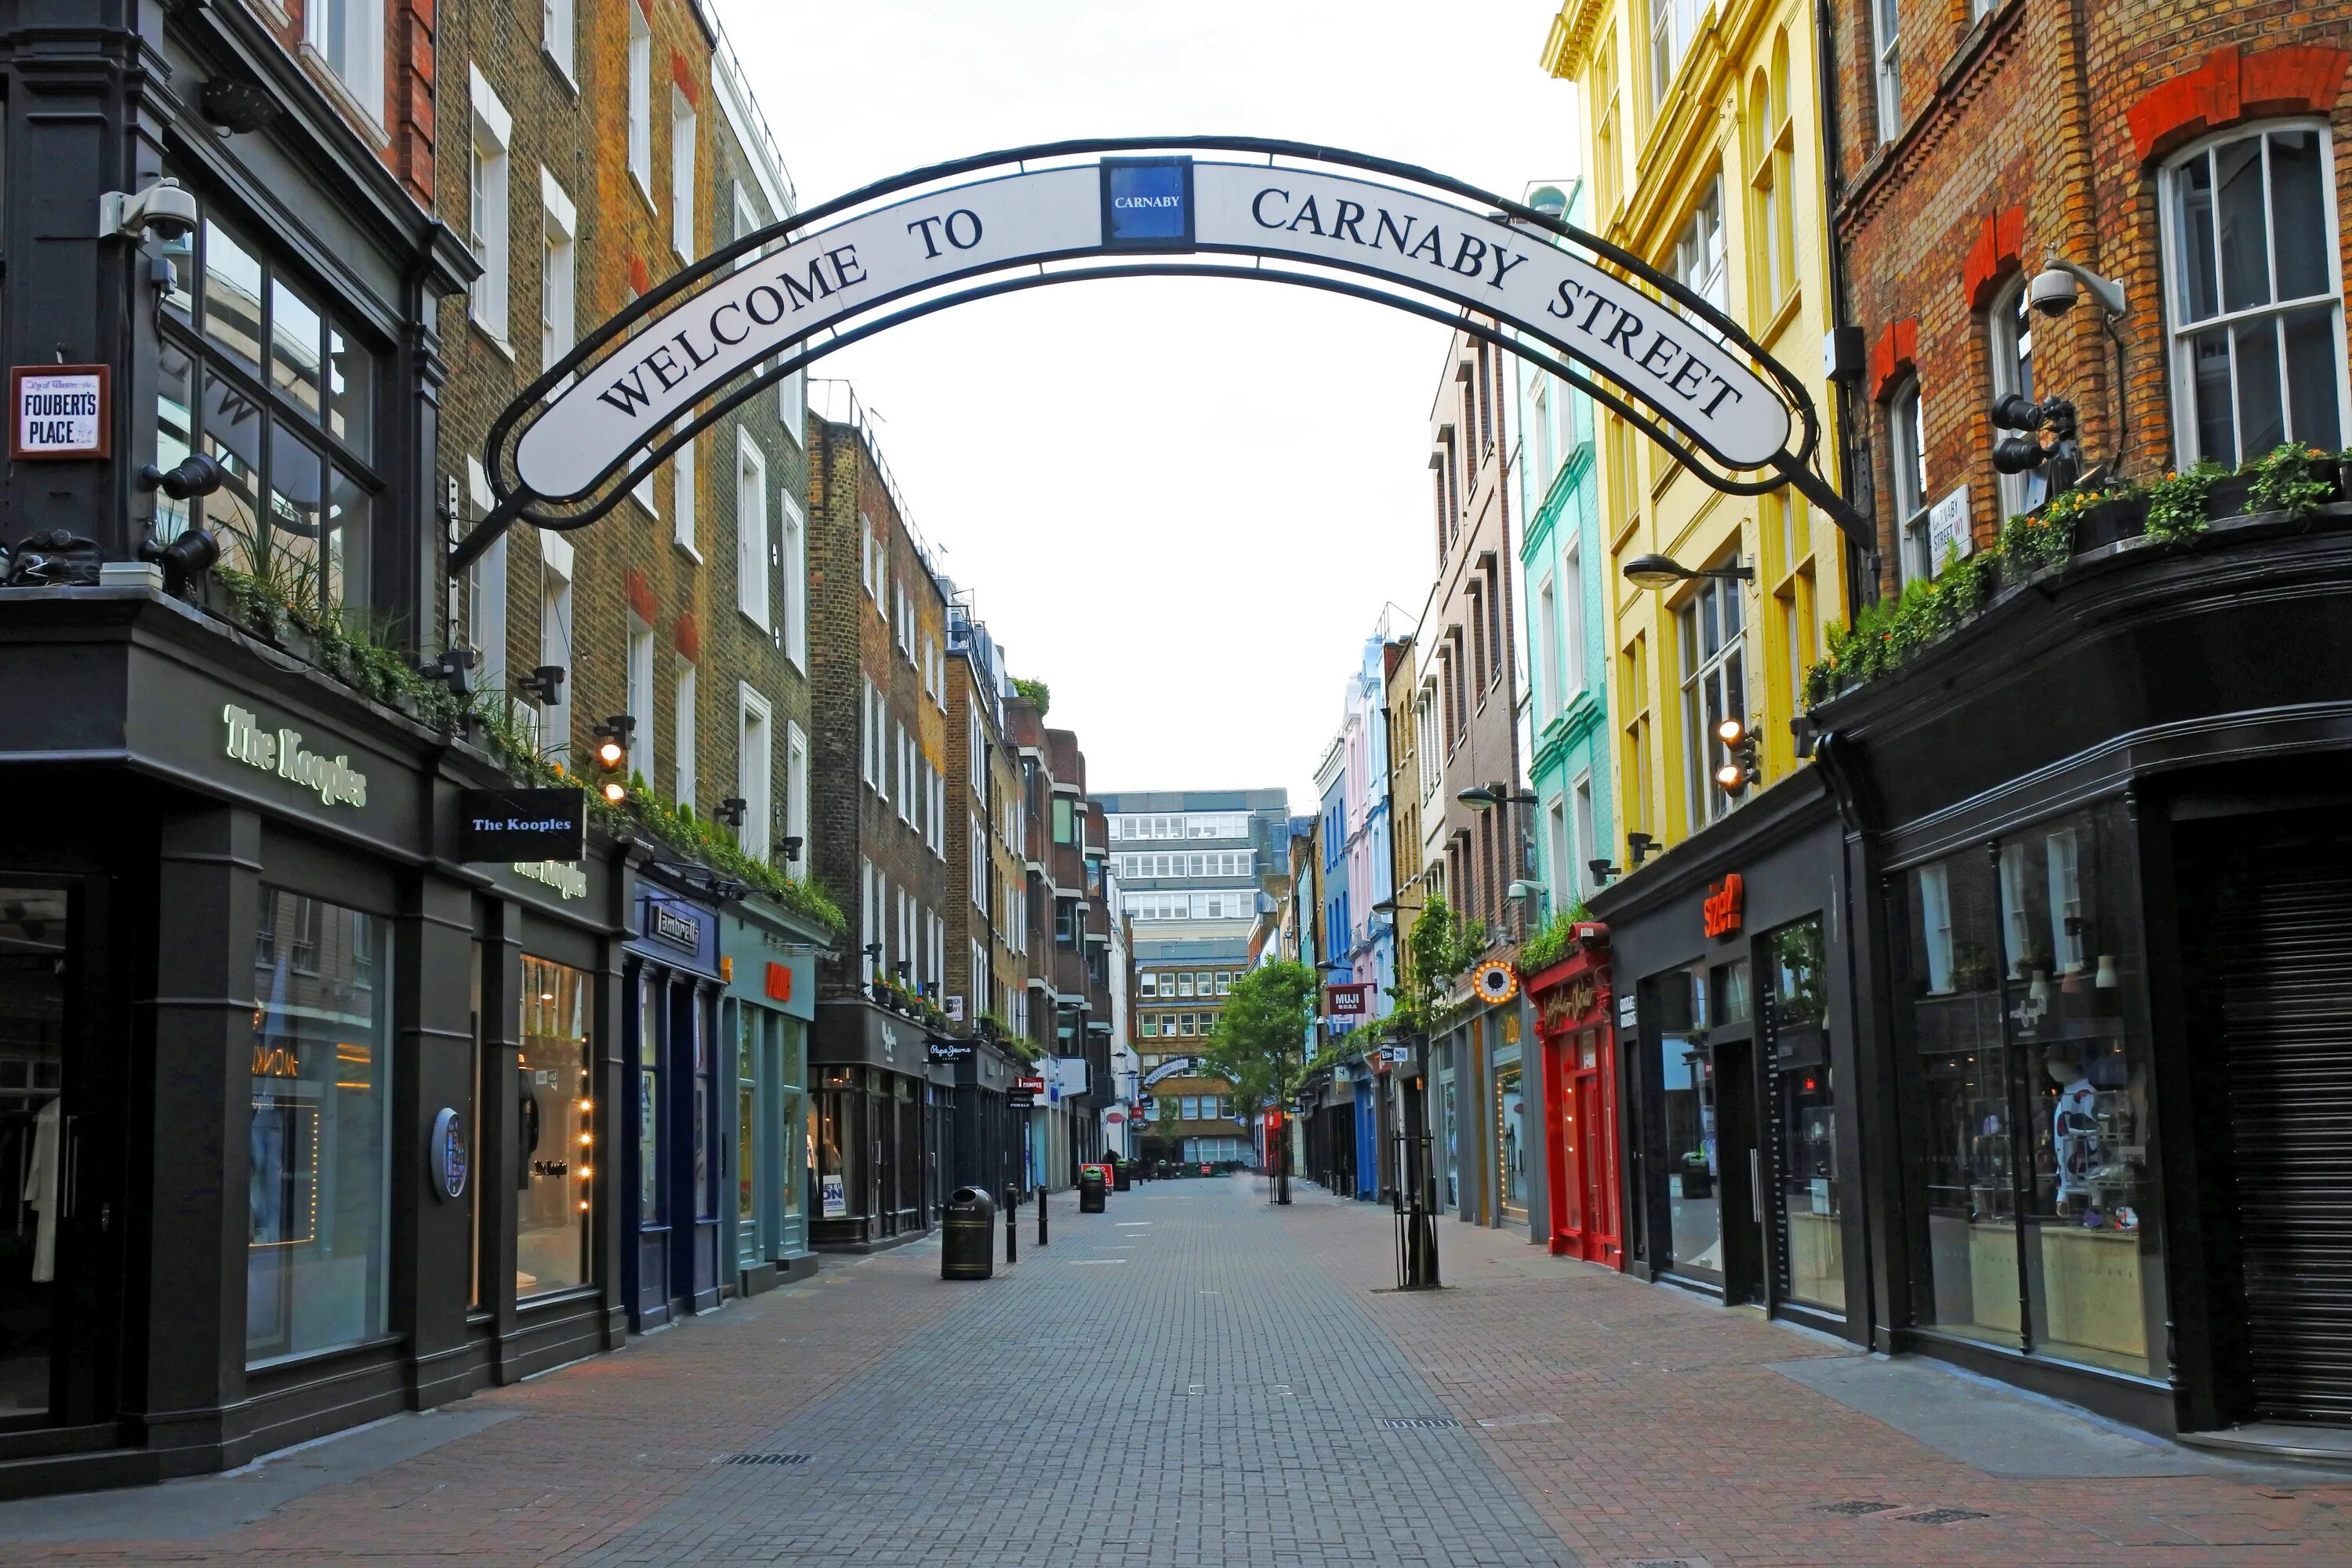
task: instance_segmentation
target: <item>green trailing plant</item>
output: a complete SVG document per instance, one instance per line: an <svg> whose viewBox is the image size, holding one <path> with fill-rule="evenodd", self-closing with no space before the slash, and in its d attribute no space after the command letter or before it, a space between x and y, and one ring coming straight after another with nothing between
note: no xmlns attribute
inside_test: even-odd
<svg viewBox="0 0 2352 1568"><path fill-rule="evenodd" d="M2225 471L2220 464L2205 459L2185 471L2170 472L2143 487L2147 504L2145 530L2147 538L2166 543L2203 532L2210 527L2211 497L2214 487Z"/></svg>
<svg viewBox="0 0 2352 1568"><path fill-rule="evenodd" d="M2334 495L2336 485L2329 470L2336 459L2302 443L2287 442L2241 467L2240 473L2251 479L2250 500L2254 511L2279 511L2297 521L2311 516Z"/></svg>
<svg viewBox="0 0 2352 1568"><path fill-rule="evenodd" d="M1575 925L1591 919L1590 912L1580 899L1564 910L1556 911L1521 942L1517 963L1522 973L1531 974L1567 959L1576 949Z"/></svg>
<svg viewBox="0 0 2352 1568"><path fill-rule="evenodd" d="M686 854L753 889L838 937L846 928L846 920L825 890L812 882L788 876L769 861L745 854L730 832L684 804L672 805L647 788L641 774L632 774L626 803L628 815L657 842Z"/></svg>
<svg viewBox="0 0 2352 1568"><path fill-rule="evenodd" d="M1041 719L1049 711L1051 700L1049 685L1043 681L1015 677L1013 683L1018 695L1034 705Z"/></svg>
<svg viewBox="0 0 2352 1568"><path fill-rule="evenodd" d="M1406 989L1434 1016L1443 998L1463 973L1477 962L1487 945L1487 934L1483 922L1465 922L1441 895L1429 898L1414 922L1407 941L1409 976Z"/></svg>

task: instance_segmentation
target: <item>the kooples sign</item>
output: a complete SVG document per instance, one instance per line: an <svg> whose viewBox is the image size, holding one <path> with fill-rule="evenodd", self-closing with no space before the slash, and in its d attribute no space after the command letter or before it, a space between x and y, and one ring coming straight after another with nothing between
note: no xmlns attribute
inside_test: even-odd
<svg viewBox="0 0 2352 1568"><path fill-rule="evenodd" d="M328 758L306 748L301 733L289 728L264 728L255 713L231 703L222 708L226 756L251 767L271 773L317 795L323 805L364 807L367 801L367 777L352 767L347 754Z"/></svg>
<svg viewBox="0 0 2352 1568"><path fill-rule="evenodd" d="M801 236L783 249L713 276L700 290L648 320L553 397L515 447L515 474L529 492L551 500L580 497L729 380L846 318L919 290L1007 268L1081 256L1156 250L1271 256L1381 277L1469 307L1594 368L1732 468L1761 467L1784 450L1792 426L1788 407L1746 357L1694 320L1539 234L1407 190L1319 170L1166 160L1121 160L1012 174L908 198Z"/></svg>

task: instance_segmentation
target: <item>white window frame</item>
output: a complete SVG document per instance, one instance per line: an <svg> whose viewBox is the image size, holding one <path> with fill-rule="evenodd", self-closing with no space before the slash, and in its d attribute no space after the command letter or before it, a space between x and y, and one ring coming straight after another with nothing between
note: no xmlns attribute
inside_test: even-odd
<svg viewBox="0 0 2352 1568"><path fill-rule="evenodd" d="M1894 141L1902 130L1901 72L1898 0L1871 0L1874 60L1873 67L1877 140L1882 144Z"/></svg>
<svg viewBox="0 0 2352 1568"><path fill-rule="evenodd" d="M468 241L483 269L469 289L469 318L503 348L508 344L511 262L510 190L512 118L477 68L469 64Z"/></svg>
<svg viewBox="0 0 2352 1568"><path fill-rule="evenodd" d="M691 261L698 256L696 234L696 187L698 155L698 115L682 89L673 82L671 97L669 193L671 207L670 241L674 252L683 260Z"/></svg>
<svg viewBox="0 0 2352 1568"><path fill-rule="evenodd" d="M624 4L628 24L626 106L626 161L629 171L649 205L653 202L650 109L651 105L652 39L650 23L636 4Z"/></svg>
<svg viewBox="0 0 2352 1568"><path fill-rule="evenodd" d="M796 875L806 876L811 856L809 835L810 746L807 734L796 721L786 721L786 770L785 835L799 839L801 846Z"/></svg>
<svg viewBox="0 0 2352 1568"><path fill-rule="evenodd" d="M467 570L467 643L475 652L474 679L478 690L499 694L508 689L509 625L509 535L502 531ZM487 514L496 502L486 470L478 457L467 456L468 498L476 519Z"/></svg>
<svg viewBox="0 0 2352 1568"><path fill-rule="evenodd" d="M731 183L731 240L740 240L762 226L748 188L740 180ZM734 269L740 271L761 259L761 249L754 248L746 251L736 258L733 264Z"/></svg>
<svg viewBox="0 0 2352 1568"><path fill-rule="evenodd" d="M577 342L577 237L579 230L576 205L551 171L541 166L541 342L542 370L553 367Z"/></svg>
<svg viewBox="0 0 2352 1568"><path fill-rule="evenodd" d="M2034 344L2034 319L2026 305L2026 279L2021 270L1998 296L1986 315L1994 399L2014 393L2031 399L2033 395L2031 359ZM2031 511L2047 499L2049 479L2045 469L2036 468L2020 474L1998 474L1999 494L2004 518Z"/></svg>
<svg viewBox="0 0 2352 1568"><path fill-rule="evenodd" d="M748 683L738 681L738 779L735 794L746 803L742 825L735 830L739 847L753 861L765 865L772 858L773 753L774 723L772 704Z"/></svg>
<svg viewBox="0 0 2352 1568"><path fill-rule="evenodd" d="M772 570L768 508L769 485L766 455L747 431L738 426L735 521L736 541L737 599L739 612L767 635L772 635L771 582Z"/></svg>
<svg viewBox="0 0 2352 1568"><path fill-rule="evenodd" d="M657 702L655 692L656 630L633 611L627 612L626 657L625 710L635 718L629 763L633 772L644 774L650 787L656 787Z"/></svg>
<svg viewBox="0 0 2352 1568"><path fill-rule="evenodd" d="M577 87L575 0L542 0L542 51L568 82Z"/></svg>
<svg viewBox="0 0 2352 1568"><path fill-rule="evenodd" d="M684 441L670 458L670 480L672 495L673 542L698 563L703 558L697 543L698 526L698 436ZM696 416L690 408L672 429L681 434Z"/></svg>
<svg viewBox="0 0 2352 1568"><path fill-rule="evenodd" d="M1685 802L1690 832L1724 816L1737 802L1714 779L1714 771L1728 755L1713 731L1715 724L1730 716L1748 721L1752 675L1746 654L1748 616L1743 584L1736 581L1706 579L1675 612L1684 664L1680 694L1684 719ZM1714 654L1706 654L1701 636L1710 604L1733 606L1738 626L1727 636L1721 636ZM1713 695L1717 711L1710 717L1706 698ZM1737 673L1738 699L1733 700L1731 681Z"/></svg>
<svg viewBox="0 0 2352 1568"><path fill-rule="evenodd" d="M2160 174L2158 200L2165 285L2163 300L2178 467L2185 469L2208 454L2203 451L2198 410L2195 339L2220 327L2238 328L2264 320L2276 323L2290 314L2327 305L2333 310L2328 338L2336 355L2336 432L2329 450L2352 444L2352 396L2347 396L2347 353L2341 266L2341 232L2332 129L2326 121L2305 116L2259 121L2200 139L2169 157ZM2217 297L2214 313L2189 321L2183 295L2185 237L2180 233L2179 192L2187 169L2227 144L2264 137L2264 222L2271 300L2233 310ZM2275 194L2269 173L2269 134L2294 131L2316 132L2326 231L2323 253L2332 290L2277 300ZM2246 448L2238 396L2238 357L2232 342L2231 356L2231 425L2237 463L2264 455ZM2311 442L2315 436L2297 429L2291 400L2282 382L2281 424L2288 438ZM2281 376L2287 373L2283 344L2277 353ZM2215 261L2218 289L2221 259Z"/></svg>
<svg viewBox="0 0 2352 1568"><path fill-rule="evenodd" d="M304 42L307 51L333 76L373 125L382 130L385 122L384 38L386 34L384 0L311 0L306 8Z"/></svg>
<svg viewBox="0 0 2352 1568"><path fill-rule="evenodd" d="M576 671L573 651L573 585L576 563L572 544L559 533L541 530L538 536L541 558L541 664L559 664ZM541 753L568 762L572 682L568 679L562 685L560 700L542 708L541 743Z"/></svg>
<svg viewBox="0 0 2352 1568"><path fill-rule="evenodd" d="M807 531L804 510L788 486L776 491L780 502L778 512L782 531L780 547L774 552L780 562L783 601L782 651L794 667L805 674L808 668Z"/></svg>
<svg viewBox="0 0 2352 1568"><path fill-rule="evenodd" d="M1553 574L1547 573L1539 582L1537 593L1538 612L1535 618L1538 641L1537 658L1544 687L1538 699L1539 704L1548 704L1551 711L1564 710L1566 688L1560 656L1561 639L1558 620L1559 604Z"/></svg>
<svg viewBox="0 0 2352 1568"><path fill-rule="evenodd" d="M1591 773L1580 773L1572 782L1570 795L1574 808L1570 825L1575 840L1570 851L1572 861L1569 883L1580 896L1593 887L1589 863L1600 856L1596 803Z"/></svg>
<svg viewBox="0 0 2352 1568"><path fill-rule="evenodd" d="M675 684L676 799L690 807L696 805L698 784L698 668L693 662L681 658Z"/></svg>
<svg viewBox="0 0 2352 1568"><path fill-rule="evenodd" d="M1924 393L1917 375L1906 376L1887 402L1890 477L1896 531L1896 563L1901 582L1923 581L1932 577L1937 564L1929 556L1929 509L1925 448Z"/></svg>

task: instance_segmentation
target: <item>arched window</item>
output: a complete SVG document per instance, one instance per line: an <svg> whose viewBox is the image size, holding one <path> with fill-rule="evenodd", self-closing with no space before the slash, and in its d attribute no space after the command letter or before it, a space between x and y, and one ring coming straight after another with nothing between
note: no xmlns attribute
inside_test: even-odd
<svg viewBox="0 0 2352 1568"><path fill-rule="evenodd" d="M2346 421L2345 340L2329 133L2323 123L2305 122L2255 127L2203 142L2173 161L2164 172L2162 203L2171 378L2179 466L2208 458L2233 466L2292 438L2330 451L2342 446Z"/></svg>
<svg viewBox="0 0 2352 1568"><path fill-rule="evenodd" d="M2021 273L1998 296L1987 317L1993 400L2011 392L2032 400L2037 395L2033 369L2034 319L2027 305L2025 280ZM2037 468L2021 474L1999 476L1999 491L2004 518L2032 510L2048 498L2047 471Z"/></svg>

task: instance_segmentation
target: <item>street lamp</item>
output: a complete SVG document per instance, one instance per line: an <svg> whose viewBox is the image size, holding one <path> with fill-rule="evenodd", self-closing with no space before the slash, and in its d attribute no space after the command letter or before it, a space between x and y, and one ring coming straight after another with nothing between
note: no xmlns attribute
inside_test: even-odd
<svg viewBox="0 0 2352 1568"><path fill-rule="evenodd" d="M1639 587L1654 591L1667 589L1683 581L1704 579L1753 582L1754 571L1751 566L1740 565L1696 569L1686 568L1666 555L1652 553L1635 557L1626 562L1622 568L1622 576Z"/></svg>

